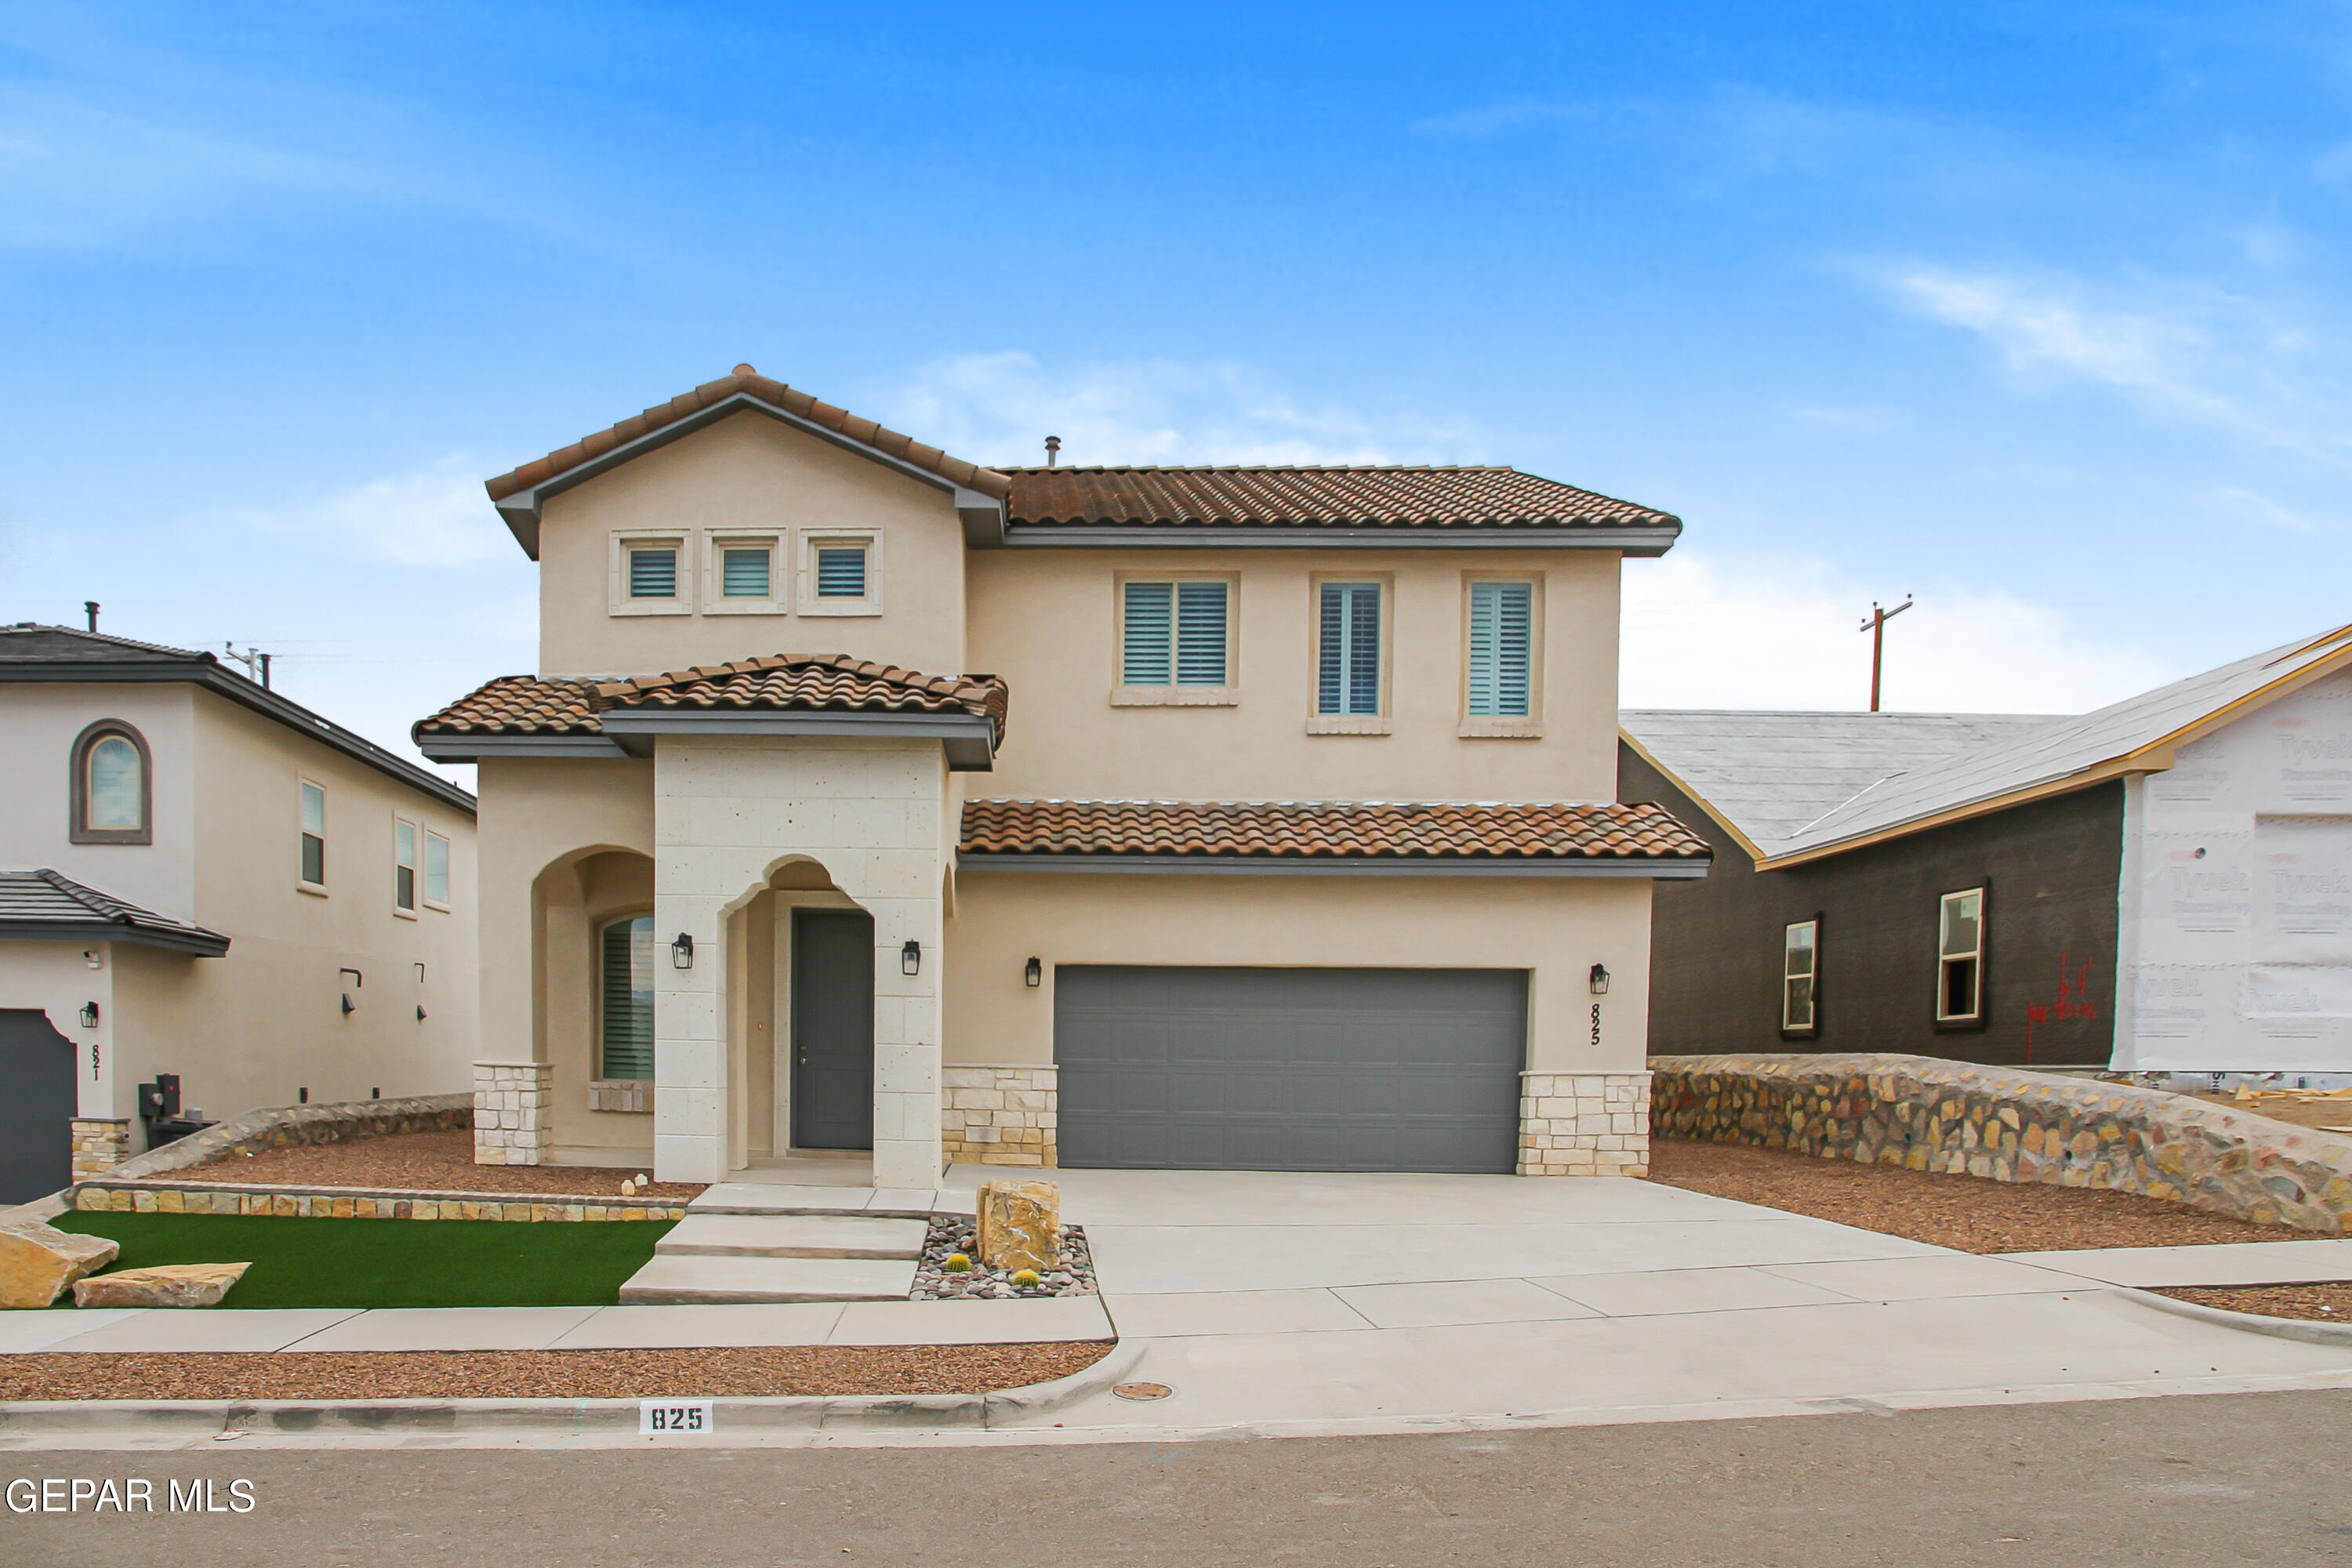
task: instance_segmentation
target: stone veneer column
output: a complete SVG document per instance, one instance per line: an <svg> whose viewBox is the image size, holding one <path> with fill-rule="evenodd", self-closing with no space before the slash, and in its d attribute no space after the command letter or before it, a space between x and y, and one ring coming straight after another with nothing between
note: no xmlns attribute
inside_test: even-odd
<svg viewBox="0 0 2352 1568"><path fill-rule="evenodd" d="M1579 1175L1645 1176L1649 1143L1651 1073L1640 1072L1527 1072L1522 1074L1519 1174L1532 1176Z"/></svg>
<svg viewBox="0 0 2352 1568"><path fill-rule="evenodd" d="M475 1062L474 1163L534 1165L551 1163L551 1131L549 1114L552 1090L552 1065L530 1061L481 1060Z"/></svg>
<svg viewBox="0 0 2352 1568"><path fill-rule="evenodd" d="M97 1118L76 1118L71 1121L72 1138L71 1175L76 1182L104 1174L130 1156L130 1123L128 1119Z"/></svg>
<svg viewBox="0 0 2352 1568"><path fill-rule="evenodd" d="M961 1064L944 1066L942 1122L944 1156L948 1162L1051 1168L1057 1165L1057 1068L1052 1065L1011 1066Z"/></svg>

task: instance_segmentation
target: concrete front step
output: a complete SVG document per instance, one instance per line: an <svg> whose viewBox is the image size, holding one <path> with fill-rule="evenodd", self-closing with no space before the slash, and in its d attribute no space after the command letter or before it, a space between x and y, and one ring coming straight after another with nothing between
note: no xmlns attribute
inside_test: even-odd
<svg viewBox="0 0 2352 1568"><path fill-rule="evenodd" d="M656 1256L745 1257L863 1259L914 1259L919 1257L928 1227L922 1219L869 1217L862 1215L745 1215L721 1212L688 1214L656 1244Z"/></svg>
<svg viewBox="0 0 2352 1568"><path fill-rule="evenodd" d="M927 1219L935 1207L937 1192L849 1186L790 1185L742 1183L719 1183L710 1186L687 1205L691 1214L785 1215L858 1214L867 1217Z"/></svg>
<svg viewBox="0 0 2352 1568"><path fill-rule="evenodd" d="M906 1300L917 1268L913 1258L893 1259L656 1255L622 1286L617 1299L622 1305L712 1303L766 1303Z"/></svg>

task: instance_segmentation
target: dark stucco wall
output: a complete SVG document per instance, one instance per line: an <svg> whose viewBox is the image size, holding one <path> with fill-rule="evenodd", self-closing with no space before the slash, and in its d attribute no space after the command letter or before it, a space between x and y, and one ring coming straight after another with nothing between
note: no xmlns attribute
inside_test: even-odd
<svg viewBox="0 0 2352 1568"><path fill-rule="evenodd" d="M1785 870L1761 873L1720 825L1621 742L1619 799L1659 802L1715 845L1715 865L1702 881L1659 881L1654 891L1649 1051L1654 1055L1769 1051L1905 1052L1979 1062L2043 1067L2105 1066L2111 1058L2123 800L2121 783L2104 784ZM1977 1028L1937 1027L1934 1019L1938 896L1981 884L1987 888L1986 1025ZM1779 1031L1781 942L1785 924L1818 915L1822 921L1819 1033L1790 1038Z"/></svg>

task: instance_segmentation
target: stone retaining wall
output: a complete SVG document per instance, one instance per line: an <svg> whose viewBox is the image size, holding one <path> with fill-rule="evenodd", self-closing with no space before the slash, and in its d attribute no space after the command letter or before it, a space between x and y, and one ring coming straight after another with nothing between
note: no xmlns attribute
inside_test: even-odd
<svg viewBox="0 0 2352 1568"><path fill-rule="evenodd" d="M1895 1054L1795 1055L1757 1054L1654 1058L1653 1127L1659 1135L1753 1145L1998 1180L2129 1191L2254 1221L2330 1234L2352 1231L2352 1136L2312 1131L2168 1092L2099 1081Z"/></svg>
<svg viewBox="0 0 2352 1568"><path fill-rule="evenodd" d="M297 1144L316 1144L393 1133L467 1128L472 1123L472 1095L398 1098L259 1110L214 1126L121 1163L106 1174L118 1177L143 1177L192 1167L232 1152L246 1154Z"/></svg>
<svg viewBox="0 0 2352 1568"><path fill-rule="evenodd" d="M97 1182L80 1184L68 1194L70 1207L82 1211L380 1219L559 1222L673 1220L685 1218L686 1206L667 1200L549 1195L436 1194L390 1189L344 1189Z"/></svg>

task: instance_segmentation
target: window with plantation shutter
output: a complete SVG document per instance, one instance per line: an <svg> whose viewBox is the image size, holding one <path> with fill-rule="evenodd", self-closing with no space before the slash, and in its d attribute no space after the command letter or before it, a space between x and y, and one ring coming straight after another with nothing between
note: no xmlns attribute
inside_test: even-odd
<svg viewBox="0 0 2352 1568"><path fill-rule="evenodd" d="M721 597L765 599L771 595L772 551L764 546L729 546L721 552Z"/></svg>
<svg viewBox="0 0 2352 1568"><path fill-rule="evenodd" d="M816 592L819 598L858 598L865 596L866 577L866 551L861 546L822 546L816 552Z"/></svg>
<svg viewBox="0 0 2352 1568"><path fill-rule="evenodd" d="M1229 685L1229 584L1224 581L1181 581L1177 582L1127 582L1122 589L1121 682L1129 687L1223 687Z"/></svg>
<svg viewBox="0 0 2352 1568"><path fill-rule="evenodd" d="M677 595L677 551L673 546L631 548L627 552L629 596L634 599L675 599Z"/></svg>
<svg viewBox="0 0 2352 1568"><path fill-rule="evenodd" d="M1169 583L1129 583L1125 584L1123 681L1131 686L1170 685L1172 675L1173 584Z"/></svg>
<svg viewBox="0 0 2352 1568"><path fill-rule="evenodd" d="M1328 716L1377 715L1381 711L1380 584L1370 583L1324 583L1319 599L1318 713Z"/></svg>
<svg viewBox="0 0 2352 1568"><path fill-rule="evenodd" d="M651 1079L654 1063L654 947L651 918L642 916L609 923L601 933L601 1056L599 1078L609 1079Z"/></svg>
<svg viewBox="0 0 2352 1568"><path fill-rule="evenodd" d="M1473 717L1527 717L1530 714L1533 590L1530 583L1477 582L1471 584L1469 636L1467 710Z"/></svg>
<svg viewBox="0 0 2352 1568"><path fill-rule="evenodd" d="M1222 686L1227 684L1227 584L1223 582L1183 582L1177 584L1176 683L1190 686Z"/></svg>

